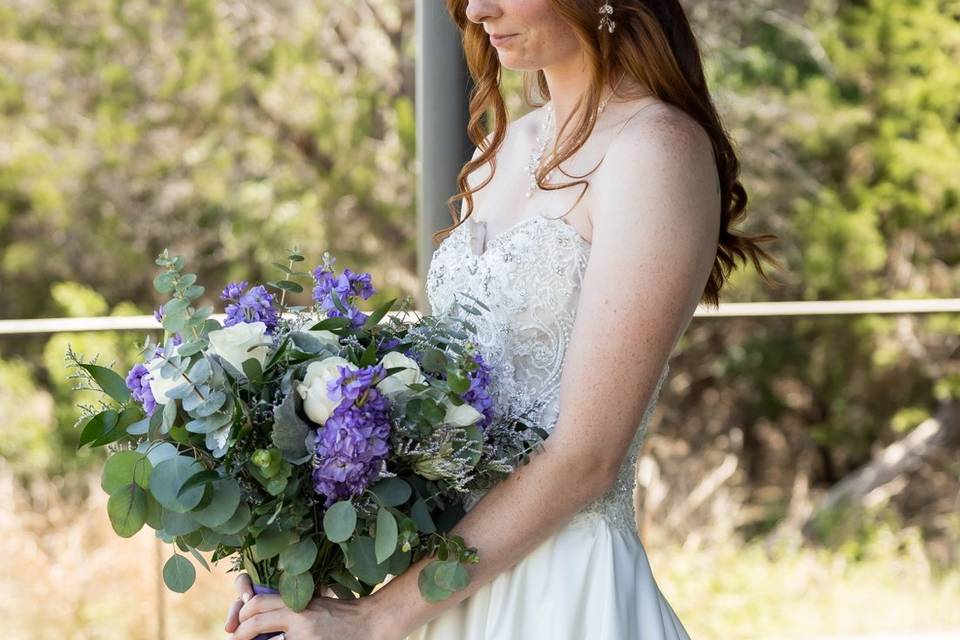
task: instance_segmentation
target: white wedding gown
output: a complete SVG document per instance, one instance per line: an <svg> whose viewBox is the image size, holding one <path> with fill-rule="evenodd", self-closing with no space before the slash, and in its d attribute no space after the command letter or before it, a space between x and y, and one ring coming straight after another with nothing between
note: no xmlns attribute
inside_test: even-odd
<svg viewBox="0 0 960 640"><path fill-rule="evenodd" d="M635 527L633 497L636 459L669 365L665 366L612 490L577 514L570 522L513 567L409 636L409 640L690 640L686 630L657 585ZM522 219L493 238L485 239L485 225L469 219L450 234L434 252L427 275L427 293L433 313L466 313L451 306L456 299L466 304L474 304L457 293L464 292L483 302L490 310L464 316L476 326L480 351L494 371L491 391L496 409L535 416L539 425L550 431L557 421L561 372L591 245L566 221L536 215ZM481 496L476 495L466 502L469 510Z"/></svg>

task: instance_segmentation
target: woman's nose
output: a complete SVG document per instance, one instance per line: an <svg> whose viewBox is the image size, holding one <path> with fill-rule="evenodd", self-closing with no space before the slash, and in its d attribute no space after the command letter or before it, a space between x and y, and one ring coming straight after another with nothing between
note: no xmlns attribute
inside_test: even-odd
<svg viewBox="0 0 960 640"><path fill-rule="evenodd" d="M489 20L494 19L502 15L502 12L499 0L469 0L466 10L466 18L472 22L479 24Z"/></svg>

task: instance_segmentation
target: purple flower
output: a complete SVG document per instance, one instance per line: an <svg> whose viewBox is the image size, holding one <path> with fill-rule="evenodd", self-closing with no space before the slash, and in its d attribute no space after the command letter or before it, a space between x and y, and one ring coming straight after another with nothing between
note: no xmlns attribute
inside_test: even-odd
<svg viewBox="0 0 960 640"><path fill-rule="evenodd" d="M221 294L221 299L232 302L226 307L226 319L224 323L224 327L242 323L264 322L268 333L273 333L278 324L278 316L277 311L273 304L274 296L261 285L256 286L246 291L247 285L246 281L229 284Z"/></svg>
<svg viewBox="0 0 960 640"><path fill-rule="evenodd" d="M149 384L148 376L149 372L144 364L137 364L131 369L126 378L126 384L132 396L137 402L141 403L148 416L152 415L157 405Z"/></svg>
<svg viewBox="0 0 960 640"><path fill-rule="evenodd" d="M491 368L483 359L480 354L474 354L473 361L477 364L477 368L468 373L468 377L471 383L470 388L460 397L485 416L477 424L482 429L486 428L494 418L493 402L488 390L491 382Z"/></svg>
<svg viewBox="0 0 960 640"><path fill-rule="evenodd" d="M338 277L333 273L332 262L316 268L313 272L315 283L312 297L321 307L329 317L348 317L354 327L361 327L369 317L354 306L354 298L359 297L365 300L370 298L375 293L370 273L357 273L346 267ZM334 301L334 293L346 311L345 315Z"/></svg>
<svg viewBox="0 0 960 640"><path fill-rule="evenodd" d="M236 301L243 293L247 288L249 284L245 281L239 281L241 282L231 283L220 293L220 298L225 301Z"/></svg>
<svg viewBox="0 0 960 640"><path fill-rule="evenodd" d="M329 507L336 501L359 495L378 477L380 465L389 452L388 442L391 430L389 400L374 387L383 378L386 371L381 364L353 370L348 367L338 367L339 377L328 383L328 397L341 400L323 426L316 431L314 439L313 478L315 492L326 497L325 506Z"/></svg>

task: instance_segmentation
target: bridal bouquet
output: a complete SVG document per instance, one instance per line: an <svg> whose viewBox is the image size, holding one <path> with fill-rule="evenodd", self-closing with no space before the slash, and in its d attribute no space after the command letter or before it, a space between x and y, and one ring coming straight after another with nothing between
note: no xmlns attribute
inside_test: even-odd
<svg viewBox="0 0 960 640"><path fill-rule="evenodd" d="M192 560L210 570L202 552L210 552L213 562L230 557L233 570L246 569L260 591L278 591L289 608L299 611L327 587L341 598L361 597L423 556L437 556L419 575L421 594L430 601L442 600L469 584L464 564L478 562L477 550L449 532L463 514L463 497L472 491L490 486L524 463L546 434L516 418L495 416L489 392L491 372L469 337L470 323L450 316L410 317L407 299L397 314L388 315L396 298L366 315L356 304L375 293L369 274L344 269L337 275L329 253L312 273L297 270L304 258L294 250L285 265L275 264L284 277L267 285L229 284L219 296L226 303L224 323L213 319L213 308L195 306L204 293L195 274L183 272L183 258L160 254L155 289L171 297L155 314L165 331L162 342L146 341L142 361L124 376L68 351L80 387L104 392L98 406L82 406L80 445L112 449L102 471L102 488L109 494L108 515L116 534L128 538L147 525L174 548L162 571L166 585L177 593L188 590L196 578ZM303 292L307 280L312 278L311 305L287 306L286 298Z"/></svg>

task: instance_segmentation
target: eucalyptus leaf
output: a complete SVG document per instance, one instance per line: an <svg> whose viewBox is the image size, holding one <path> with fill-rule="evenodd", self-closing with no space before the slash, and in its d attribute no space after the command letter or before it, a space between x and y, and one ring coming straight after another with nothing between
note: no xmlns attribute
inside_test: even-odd
<svg viewBox="0 0 960 640"><path fill-rule="evenodd" d="M147 495L142 486L132 483L112 495L108 501L107 508L109 519L114 530L120 537L129 538L136 534L145 525L147 514Z"/></svg>
<svg viewBox="0 0 960 640"><path fill-rule="evenodd" d="M402 504L408 500L412 493L412 489L409 483L398 477L391 477L380 480L369 488L379 499L385 506L397 506Z"/></svg>
<svg viewBox="0 0 960 640"><path fill-rule="evenodd" d="M184 593L192 586L196 578L196 571L192 564L184 556L178 555L173 555L165 564L163 568L163 574L164 582L170 590L179 593Z"/></svg>
<svg viewBox="0 0 960 640"><path fill-rule="evenodd" d="M147 456L140 452L129 450L124 450L111 455L104 465L101 477L101 487L106 493L111 495L125 488L131 483L135 483L143 488L148 488L152 466Z"/></svg>
<svg viewBox="0 0 960 640"><path fill-rule="evenodd" d="M175 399L170 401L163 405L162 416L162 420L160 428L161 433L167 434L176 421L178 411Z"/></svg>
<svg viewBox="0 0 960 640"><path fill-rule="evenodd" d="M174 457L164 460L157 465L150 476L150 491L160 504L166 509L180 513L188 512L198 505L203 497L204 487L198 486L188 490L183 495L178 495L182 487L191 477L204 470L203 466L193 458L179 455Z"/></svg>
<svg viewBox="0 0 960 640"><path fill-rule="evenodd" d="M258 562L272 558L278 555L287 547L297 541L298 537L294 531L290 530L281 530L277 525L271 525L257 536L256 541L252 549L253 559Z"/></svg>
<svg viewBox="0 0 960 640"><path fill-rule="evenodd" d="M398 528L396 520L392 513L385 507L381 507L378 511L376 526L375 551L375 556L377 563L383 563L389 559L396 549L398 540Z"/></svg>
<svg viewBox="0 0 960 640"><path fill-rule="evenodd" d="M180 513L165 509L162 515L162 522L164 531L171 535L178 536L189 534L198 530L201 525L190 513Z"/></svg>
<svg viewBox="0 0 960 640"><path fill-rule="evenodd" d="M200 357L189 371L189 379L195 384L205 383L210 377L212 373L212 369L210 361L204 357Z"/></svg>
<svg viewBox="0 0 960 640"><path fill-rule="evenodd" d="M313 597L315 588L315 584L313 578L309 572L294 574L285 571L281 573L279 581L279 590L282 601L293 611L298 612L306 608Z"/></svg>
<svg viewBox="0 0 960 640"><path fill-rule="evenodd" d="M194 558L209 572L211 571L210 567L206 560L199 552L196 548L190 547L189 551Z"/></svg>
<svg viewBox="0 0 960 640"><path fill-rule="evenodd" d="M324 531L328 539L332 542L343 542L349 539L353 534L357 521L357 514L353 504L349 501L340 501L335 503L328 509L324 515L323 524Z"/></svg>
<svg viewBox="0 0 960 640"><path fill-rule="evenodd" d="M288 547L281 552L279 557L278 564L279 568L284 571L293 574L297 574L309 571L316 560L318 552L318 548L315 542L310 538L305 538L299 542Z"/></svg>
<svg viewBox="0 0 960 640"><path fill-rule="evenodd" d="M430 514L429 508L422 499L417 499L413 504L411 508L410 514L417 526L420 532L428 534L436 532L436 526Z"/></svg>
<svg viewBox="0 0 960 640"><path fill-rule="evenodd" d="M226 478L213 482L210 486L212 493L211 501L204 509L195 511L191 514L197 521L208 527L216 527L227 523L239 508L242 495L241 488L233 478Z"/></svg>
<svg viewBox="0 0 960 640"><path fill-rule="evenodd" d="M349 543L350 548L354 563L352 571L357 578L371 586L376 585L384 580L388 571L387 562L377 563L374 540L368 536L357 536L357 538Z"/></svg>
<svg viewBox="0 0 960 640"><path fill-rule="evenodd" d="M177 278L179 274L174 271L167 271L157 275L154 279L153 284L156 291L162 294L166 294L172 292Z"/></svg>
<svg viewBox="0 0 960 640"><path fill-rule="evenodd" d="M337 582L352 591L361 592L365 589L353 574L348 571L343 569L339 569L330 573L330 576Z"/></svg>
<svg viewBox="0 0 960 640"><path fill-rule="evenodd" d="M220 525L212 527L215 531L224 535L232 535L237 534L249 526L252 518L251 510L247 504L241 503L233 515L227 521Z"/></svg>

